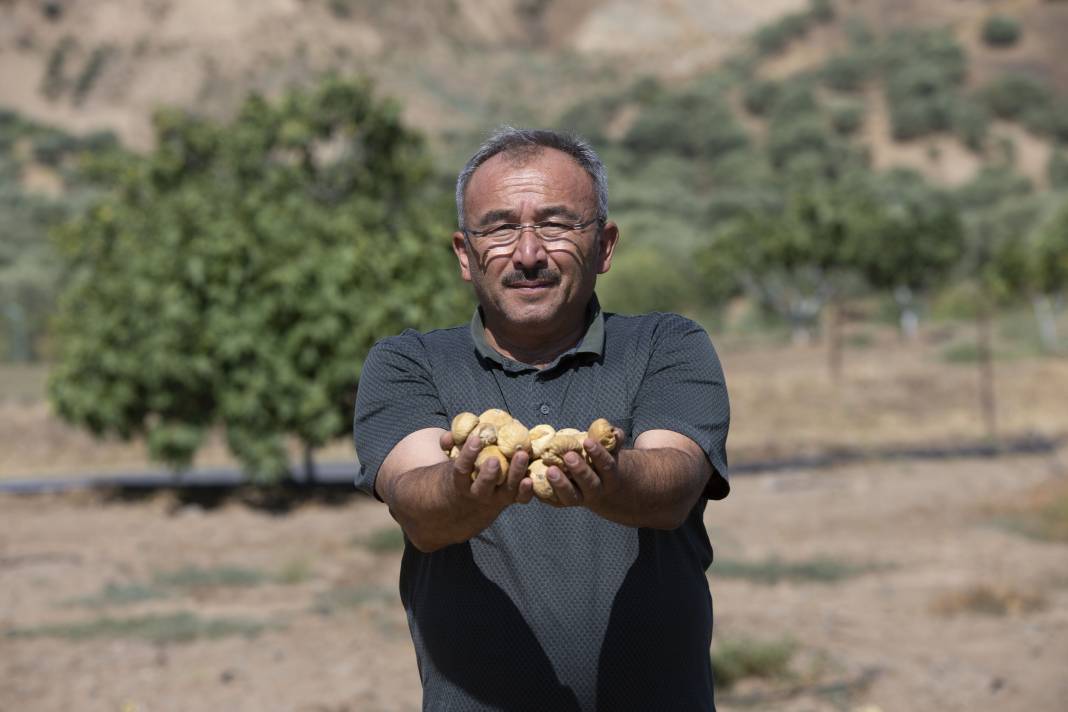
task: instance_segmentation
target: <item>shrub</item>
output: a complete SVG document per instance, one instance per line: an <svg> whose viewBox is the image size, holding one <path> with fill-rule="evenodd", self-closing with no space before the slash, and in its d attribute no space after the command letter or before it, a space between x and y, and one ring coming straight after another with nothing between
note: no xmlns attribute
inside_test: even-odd
<svg viewBox="0 0 1068 712"><path fill-rule="evenodd" d="M719 642L714 647L711 658L713 676L718 687L728 689L744 678L778 679L790 677L789 666L798 646L792 641L787 639L775 641L758 641L745 639Z"/></svg>
<svg viewBox="0 0 1068 712"><path fill-rule="evenodd" d="M1016 44L1020 38L1021 32L1021 25L1016 19L1003 15L992 15L985 20L982 29L982 37L984 42L991 47L1008 47Z"/></svg>
<svg viewBox="0 0 1068 712"><path fill-rule="evenodd" d="M952 116L953 130L970 149L977 151L981 149L988 133L990 118L989 111L980 103L967 99L960 99L955 103Z"/></svg>
<svg viewBox="0 0 1068 712"><path fill-rule="evenodd" d="M106 65L117 52L116 48L110 45L103 45L95 48L75 81L73 89L73 102L77 105L81 105L88 96L97 80L102 73Z"/></svg>
<svg viewBox="0 0 1068 712"><path fill-rule="evenodd" d="M821 23L826 23L832 21L835 16L835 9L832 0L810 0L809 5L809 14L812 19Z"/></svg>
<svg viewBox="0 0 1068 712"><path fill-rule="evenodd" d="M811 17L808 13L789 13L777 20L764 25L756 31L753 38L758 54L765 56L775 55L783 51L790 42L807 34L810 27Z"/></svg>
<svg viewBox="0 0 1068 712"><path fill-rule="evenodd" d="M624 139L624 144L635 153L649 155L670 151L686 157L715 160L718 156L746 146L750 140L735 118L731 109L720 92L703 86L664 96L643 110Z"/></svg>
<svg viewBox="0 0 1068 712"><path fill-rule="evenodd" d="M864 121L864 105L859 102L843 102L831 107L831 124L835 131L844 136L853 135L858 131Z"/></svg>
<svg viewBox="0 0 1068 712"><path fill-rule="evenodd" d="M827 86L838 91L849 92L859 91L867 77L869 69L867 60L860 52L850 52L852 53L834 55L825 64L822 73L822 79Z"/></svg>
<svg viewBox="0 0 1068 712"><path fill-rule="evenodd" d="M44 76L39 90L46 98L54 100L66 89L67 83L65 75L65 68L69 57L78 45L70 35L63 37L53 48L48 60Z"/></svg>
<svg viewBox="0 0 1068 712"><path fill-rule="evenodd" d="M772 122L793 122L803 116L818 115L820 108L812 83L804 80L794 80L781 85L781 90L776 101L772 107L771 115Z"/></svg>
<svg viewBox="0 0 1068 712"><path fill-rule="evenodd" d="M1006 119L1016 119L1026 114L1036 116L1052 107L1052 95L1048 87L1041 82L1028 76L1009 74L1000 77L980 90L980 98L995 116Z"/></svg>
<svg viewBox="0 0 1068 712"><path fill-rule="evenodd" d="M768 135L768 150L773 166L782 167L795 155L808 151L823 153L829 149L830 141L826 125L822 117L816 114L806 114L793 121L779 121L773 124Z"/></svg>
<svg viewBox="0 0 1068 712"><path fill-rule="evenodd" d="M1051 186L1056 189L1061 189L1068 188L1068 153L1063 149L1055 149L1051 154L1047 166L1047 175Z"/></svg>
<svg viewBox="0 0 1068 712"><path fill-rule="evenodd" d="M901 99L889 106L894 140L905 141L932 133L949 130L953 124L955 100L951 94L917 99Z"/></svg>
<svg viewBox="0 0 1068 712"><path fill-rule="evenodd" d="M758 80L747 85L744 90L743 97L743 102L747 111L756 116L765 116L775 104L781 93L781 86L773 80Z"/></svg>

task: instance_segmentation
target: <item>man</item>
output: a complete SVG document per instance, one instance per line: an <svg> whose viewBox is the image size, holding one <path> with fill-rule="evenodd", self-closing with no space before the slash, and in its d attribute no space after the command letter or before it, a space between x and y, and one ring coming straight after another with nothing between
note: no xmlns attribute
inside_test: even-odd
<svg viewBox="0 0 1068 712"><path fill-rule="evenodd" d="M721 369L707 334L693 322L668 313L626 317L603 312L594 293L596 277L610 268L620 231L607 217L607 186L603 164L585 141L547 131L504 129L488 140L470 160L456 182L459 228L451 239L463 279L472 283L479 305L469 325L421 334L410 330L377 343L368 356L360 379L354 433L362 468L357 485L385 502L407 536L400 580L428 710L714 710L709 651L712 623L711 601L704 572L713 557L702 520L706 501L727 495L725 444L730 413ZM573 453L547 474L559 503L533 501L527 453L516 453L500 486L496 461L471 478L478 437L467 438L454 462L442 453L453 446L449 420L460 411L479 412L500 407L529 427L539 423L583 429L600 416L617 425L624 447L613 453L586 439L592 466Z"/></svg>

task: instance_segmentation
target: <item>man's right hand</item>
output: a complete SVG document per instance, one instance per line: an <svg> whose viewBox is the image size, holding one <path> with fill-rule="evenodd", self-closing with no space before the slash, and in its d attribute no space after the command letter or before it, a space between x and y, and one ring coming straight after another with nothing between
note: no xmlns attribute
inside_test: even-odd
<svg viewBox="0 0 1068 712"><path fill-rule="evenodd" d="M533 483L525 474L529 458L525 453L514 455L504 482L497 486L500 463L487 462L473 480L471 476L480 447L477 436L469 438L455 460L449 460L442 450L452 449L452 436L441 429L427 428L410 434L394 447L379 469L375 484L376 493L388 504L391 513L401 526L408 538L422 552L432 552L445 546L468 541L494 522L503 510L512 504L529 502L533 495Z"/></svg>
<svg viewBox="0 0 1068 712"><path fill-rule="evenodd" d="M497 484L500 474L500 464L494 457L486 461L473 479L475 461L481 449L481 443L476 433L471 433L453 463L451 495L459 500L501 511L512 503L526 504L533 498L533 482L526 474L530 458L526 452L520 450L512 458L503 484ZM446 432L440 436L440 448L447 453L454 445L452 433Z"/></svg>

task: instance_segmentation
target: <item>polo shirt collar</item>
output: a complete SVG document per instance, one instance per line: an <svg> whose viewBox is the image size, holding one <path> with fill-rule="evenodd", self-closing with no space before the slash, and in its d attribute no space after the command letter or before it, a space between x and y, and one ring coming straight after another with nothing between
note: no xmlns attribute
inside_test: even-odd
<svg viewBox="0 0 1068 712"><path fill-rule="evenodd" d="M587 325L582 338L576 346L560 355L542 370L547 371L556 367L565 358L582 354L590 354L600 358L603 354L605 337L604 316L595 293L587 308ZM501 354L489 345L485 336L485 329L481 307L475 308L470 324L470 334L476 350L481 357L497 364L507 371L538 370L534 366L513 360Z"/></svg>

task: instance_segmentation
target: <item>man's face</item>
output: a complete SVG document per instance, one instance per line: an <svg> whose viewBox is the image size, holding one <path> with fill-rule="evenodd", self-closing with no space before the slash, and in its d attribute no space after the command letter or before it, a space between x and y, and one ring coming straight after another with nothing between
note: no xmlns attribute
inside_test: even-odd
<svg viewBox="0 0 1068 712"><path fill-rule="evenodd" d="M542 240L528 227L511 243L493 247L477 236L466 237L461 230L453 234L453 248L459 260L463 279L472 282L482 309L513 327L545 328L556 323L568 328L575 319L581 319L593 292L597 274L608 271L618 232L613 222L604 225L599 238L597 222L556 240ZM551 221L569 224L585 223L596 217L596 201L592 178L568 154L547 147L533 154L512 155L497 154L481 165L470 178L465 199L466 228L476 230L504 223L526 224Z"/></svg>

